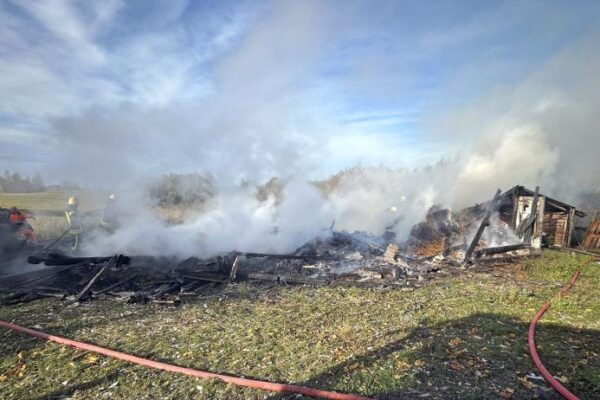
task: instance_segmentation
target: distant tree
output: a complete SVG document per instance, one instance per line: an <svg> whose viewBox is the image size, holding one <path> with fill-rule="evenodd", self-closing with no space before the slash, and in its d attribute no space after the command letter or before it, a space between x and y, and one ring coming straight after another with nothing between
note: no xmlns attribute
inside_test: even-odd
<svg viewBox="0 0 600 400"><path fill-rule="evenodd" d="M40 192L45 190L45 185L43 180L40 174L38 173L31 178L31 187L32 191L36 192Z"/></svg>
<svg viewBox="0 0 600 400"><path fill-rule="evenodd" d="M36 174L33 178L20 176L22 175L17 172L5 171L3 176L0 179L0 192L25 193L43 191L47 190L40 175Z"/></svg>
<svg viewBox="0 0 600 400"><path fill-rule="evenodd" d="M147 188L150 197L156 205L165 207L174 206L201 204L215 195L216 191L216 185L214 180L210 174L205 175L197 173L183 174L179 174L169 173L161 176L150 183Z"/></svg>
<svg viewBox="0 0 600 400"><path fill-rule="evenodd" d="M76 191L81 189L81 187L77 182L71 181L67 179L65 179L61 181L62 182L58 185L58 189L61 191Z"/></svg>

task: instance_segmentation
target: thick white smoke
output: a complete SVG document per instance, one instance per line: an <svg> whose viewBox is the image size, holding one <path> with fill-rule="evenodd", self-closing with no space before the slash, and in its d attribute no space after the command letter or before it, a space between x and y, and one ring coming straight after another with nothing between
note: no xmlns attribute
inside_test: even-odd
<svg viewBox="0 0 600 400"><path fill-rule="evenodd" d="M391 228L402 239L434 203L456 209L488 200L498 187L507 189L515 185L541 186L543 193L574 203L578 192L598 183L600 127L600 55L597 8L539 4L505 5L482 10L457 19L432 12L428 4L407 6L391 0L374 6L371 2L288 1L224 7L221 13L210 9L186 10L185 3L169 11L117 4L105 14L64 2L59 10L26 2L15 15L0 4L0 49L11 56L0 60L0 87L6 89L2 102L7 121L16 120L18 128L32 132L31 146L44 156L45 173L94 185L117 186L136 196L124 198L123 227L113 235L87 242L89 253L206 255L229 250L290 251L335 222L335 229L380 234ZM201 214L187 215L183 225L169 226L154 214L138 180L169 172L206 172L214 176L220 190ZM274 198L259 201L249 187L230 188L244 178L259 183L275 175L287 181L281 203ZM324 194L308 182L359 162L366 166L340 175ZM521 48L519 31L535 49L533 57ZM444 159L430 166L412 161Z"/></svg>
<svg viewBox="0 0 600 400"><path fill-rule="evenodd" d="M98 234L89 242L85 249L87 253L120 252L130 254L189 256L209 256L234 250L253 252L273 252L280 253L292 251L305 242L329 228L333 217L330 204L324 200L317 188L308 182L291 181L286 185L283 199L279 201L271 194L266 200L258 201L255 188L245 187L232 188L220 192L217 196L209 201L204 211L188 216L182 224L168 225L147 208L138 208L139 203L132 203L121 208L124 214L129 214L121 220L122 226L112 235Z"/></svg>

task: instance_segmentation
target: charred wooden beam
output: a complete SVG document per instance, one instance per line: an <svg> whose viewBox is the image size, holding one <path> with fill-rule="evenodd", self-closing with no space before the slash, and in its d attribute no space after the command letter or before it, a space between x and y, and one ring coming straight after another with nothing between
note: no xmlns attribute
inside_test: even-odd
<svg viewBox="0 0 600 400"><path fill-rule="evenodd" d="M212 282L201 286L194 290L194 294L197 295L207 290L216 286L217 284L214 282Z"/></svg>
<svg viewBox="0 0 600 400"><path fill-rule="evenodd" d="M35 286L31 289L38 291L42 291L59 292L63 292L63 289L58 288L54 287L39 286Z"/></svg>
<svg viewBox="0 0 600 400"><path fill-rule="evenodd" d="M110 260L113 256L107 257L72 257L57 253L50 253L44 256L34 255L28 257L28 263L33 264L39 264L43 262L48 266L68 265L81 264L79 263L97 264L104 263ZM121 256L121 264L129 265L130 258L125 256Z"/></svg>
<svg viewBox="0 0 600 400"><path fill-rule="evenodd" d="M229 276L229 280L230 282L234 282L236 280L237 274L240 266L241 260L240 262L240 257L236 257L232 265Z"/></svg>
<svg viewBox="0 0 600 400"><path fill-rule="evenodd" d="M271 281L278 282L280 277L274 274L260 273L249 273L245 276L249 279L254 280L258 280Z"/></svg>
<svg viewBox="0 0 600 400"><path fill-rule="evenodd" d="M98 272L102 267L102 266L95 265L91 265L91 269L84 275L81 278L77 283L77 286L81 286L84 285L90 281Z"/></svg>
<svg viewBox="0 0 600 400"><path fill-rule="evenodd" d="M177 298L176 299L170 300L158 300L154 299L150 300L150 303L156 304L169 305L177 305L181 304L181 299Z"/></svg>
<svg viewBox="0 0 600 400"><path fill-rule="evenodd" d="M516 233L518 237L524 238L525 242L530 243L532 237L536 219L537 217L537 211L539 195L539 186L536 186L532 202L531 210L529 215L519 225L516 230Z"/></svg>
<svg viewBox="0 0 600 400"><path fill-rule="evenodd" d="M499 254L517 250L518 250L530 247L524 243L517 244L487 248L477 251L476 256L478 258L482 256L489 255Z"/></svg>
<svg viewBox="0 0 600 400"><path fill-rule="evenodd" d="M264 273L250 273L245 276L251 280L256 280L276 282L284 284L296 284L319 285L326 285L331 283L327 280L315 278L311 278L296 276L281 275Z"/></svg>
<svg viewBox="0 0 600 400"><path fill-rule="evenodd" d="M181 276L185 278L189 279L209 282L224 283L228 282L228 277L225 275L208 273L204 273L200 274L197 273L193 275L187 274Z"/></svg>
<svg viewBox="0 0 600 400"><path fill-rule="evenodd" d="M32 273L26 275L31 278L24 280L19 280L24 277L15 277L13 281L15 286L26 286L38 281L42 280L46 278L54 277L63 272L70 271L88 264L76 264L74 265L64 266L60 266L60 268L54 268L48 271L46 270L36 271Z"/></svg>
<svg viewBox="0 0 600 400"><path fill-rule="evenodd" d="M34 293L40 296L41 297L51 297L58 298L62 300L65 299L66 295L67 294L61 293L59 293L50 291L46 291L34 290Z"/></svg>
<svg viewBox="0 0 600 400"><path fill-rule="evenodd" d="M181 285L177 282L175 282L171 284L164 284L159 287L152 292L153 297L154 296L161 296L161 295L170 293L176 290L180 289Z"/></svg>
<svg viewBox="0 0 600 400"><path fill-rule="evenodd" d="M496 264L498 265L511 263L518 260L528 259L533 258L537 258L541 257L541 253L530 253L532 254L516 255L509 255L501 257L490 257L484 258L477 260L477 265L483 265Z"/></svg>
<svg viewBox="0 0 600 400"><path fill-rule="evenodd" d="M93 296L97 296L110 291L126 284L135 279L140 275L136 274L134 275L129 277L125 279L119 281L99 291L95 292L92 292Z"/></svg>
<svg viewBox="0 0 600 400"><path fill-rule="evenodd" d="M75 297L74 302L80 301L89 291L94 284L106 270L112 267L117 265L120 259L120 256L114 256L107 261L103 266L90 280L87 284Z"/></svg>
<svg viewBox="0 0 600 400"><path fill-rule="evenodd" d="M483 218L478 229L465 254L464 262L468 262L470 259L483 233L485 228L489 225L489 221L491 214L496 207L496 203L500 197L501 189L497 189L497 191L493 199L487 208Z"/></svg>
<svg viewBox="0 0 600 400"><path fill-rule="evenodd" d="M11 299L3 299L1 303L3 305L11 305L29 302L42 298L43 296L34 291L30 291L25 293L21 296L17 296Z"/></svg>
<svg viewBox="0 0 600 400"><path fill-rule="evenodd" d="M313 255L301 255L279 254L258 253L246 252L237 252L236 254L240 256L244 256L248 258L262 258L262 257L274 259L312 259L316 257Z"/></svg>

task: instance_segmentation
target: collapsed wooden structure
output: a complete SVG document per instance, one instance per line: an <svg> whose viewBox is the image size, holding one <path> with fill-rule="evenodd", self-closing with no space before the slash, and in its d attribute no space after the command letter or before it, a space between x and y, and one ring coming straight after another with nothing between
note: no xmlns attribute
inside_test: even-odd
<svg viewBox="0 0 600 400"><path fill-rule="evenodd" d="M1 299L1 304L13 304L25 302L45 297L57 297L72 303L99 298L110 298L131 303L147 303L178 304L184 297L200 295L209 288L219 284L229 283L239 279L238 272L242 253L232 253L223 257L217 257L207 260L191 258L181 261L163 258L141 256L135 257L116 255L109 257L69 257L57 252L41 255L30 256L28 261L33 264L45 263L45 267L35 271L3 278L0 293L6 294ZM251 254L247 257L257 257L257 254Z"/></svg>
<svg viewBox="0 0 600 400"><path fill-rule="evenodd" d="M202 295L215 286L244 280L265 281L271 284L298 284L321 285L342 284L397 287L416 286L434 273L446 274L460 272L465 265L500 263L523 257L535 256L531 249L546 245L550 247L567 247L571 245L575 216L585 215L572 206L541 194L538 187L533 191L518 185L503 193L499 188L492 200L469 208L456 215L445 209L431 209L425 221L414 226L409 240L404 243L390 242L385 236L375 237L362 232L348 233L331 230L310 240L291 254L273 254L232 252L206 259L192 257L185 260L165 257L126 256L118 255L107 257L74 257L48 251L48 245L28 258L30 264L45 264L45 268L11 277L2 277L0 284L0 304L13 304L45 297L57 297L74 303L100 297L136 303L150 302L176 304L186 297ZM521 240L500 241L500 245L481 237L488 226L495 236L498 222L512 229ZM414 251L416 245L428 247L429 254ZM476 231L468 244L466 236L469 231ZM427 246L439 240L440 246ZM463 225L460 220L464 217L469 222Z"/></svg>
<svg viewBox="0 0 600 400"><path fill-rule="evenodd" d="M8 305L26 302L46 297L54 297L73 303L100 298L136 303L178 304L183 300L206 295L219 290L220 286L243 281L261 281L268 285L281 284L319 285L377 287L417 287L434 276L463 273L459 260L464 250L460 245L448 249L448 254L435 257L415 257L401 252L397 244L390 244L386 247L375 242L374 238L361 233L331 232L323 237L316 237L290 254L273 254L233 252L205 259L193 257L183 260L166 257L132 256L117 255L106 257L75 257L56 252L36 253L28 258L29 264L45 264L36 270L0 278L0 304ZM504 256L514 257L527 248L523 245L480 249L475 253L476 263L502 262Z"/></svg>
<svg viewBox="0 0 600 400"><path fill-rule="evenodd" d="M495 201L490 201L469 208L464 211L472 215L483 214L489 207L491 203L495 203L493 208L497 211L500 220L514 230L517 235L534 248L539 248L543 246L554 247L567 247L571 246L573 236L575 216L584 217L584 213L576 209L576 207L539 193L539 188L533 191L522 186L518 185L501 194Z"/></svg>

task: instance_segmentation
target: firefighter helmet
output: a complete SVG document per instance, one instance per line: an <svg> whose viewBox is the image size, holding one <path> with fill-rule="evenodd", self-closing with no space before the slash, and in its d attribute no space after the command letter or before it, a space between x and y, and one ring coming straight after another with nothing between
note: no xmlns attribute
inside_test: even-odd
<svg viewBox="0 0 600 400"><path fill-rule="evenodd" d="M79 205L79 201L77 197L76 196L72 196L68 198L68 205L72 205L74 206Z"/></svg>

